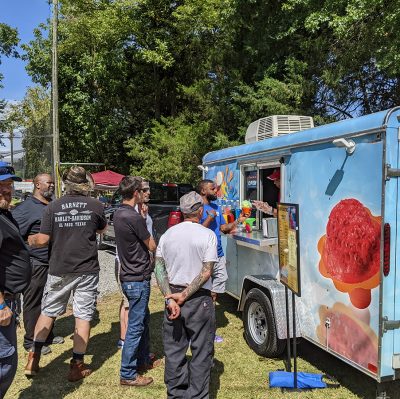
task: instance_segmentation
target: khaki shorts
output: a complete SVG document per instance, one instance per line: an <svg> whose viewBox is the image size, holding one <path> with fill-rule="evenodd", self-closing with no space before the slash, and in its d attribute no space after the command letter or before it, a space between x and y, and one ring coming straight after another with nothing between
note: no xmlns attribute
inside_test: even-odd
<svg viewBox="0 0 400 399"><path fill-rule="evenodd" d="M128 299L123 292L120 279L120 264L117 256L115 259L115 275L116 279L119 289L121 296L121 300L123 303L123 307L125 308L129 308L129 301Z"/></svg>
<svg viewBox="0 0 400 399"><path fill-rule="evenodd" d="M212 280L212 287L211 291L217 293L224 293L225 291L225 284L228 278L228 276L226 266L226 260L225 256L223 256L218 258L218 261L214 266L211 278Z"/></svg>
<svg viewBox="0 0 400 399"><path fill-rule="evenodd" d="M94 272L93 274L77 275L72 274L59 276L52 275L48 275L42 300L41 313L49 317L55 318L65 313L71 292L73 296L73 315L77 318L89 321L93 318L96 308L98 292L99 274Z"/></svg>

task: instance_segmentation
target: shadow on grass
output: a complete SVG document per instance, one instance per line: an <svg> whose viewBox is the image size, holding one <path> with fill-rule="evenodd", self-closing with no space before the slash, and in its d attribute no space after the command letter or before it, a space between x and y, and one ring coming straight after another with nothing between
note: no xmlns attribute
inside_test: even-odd
<svg viewBox="0 0 400 399"><path fill-rule="evenodd" d="M237 311L238 301L227 294L218 294L217 300L216 311L216 320L217 328L223 327L227 326L229 321L225 314L225 312L229 313L240 319L241 317L241 312Z"/></svg>
<svg viewBox="0 0 400 399"><path fill-rule="evenodd" d="M326 352L322 349L303 339L298 347L298 353L300 357L313 365L323 373L330 375L338 380L340 384L348 389L356 395L364 399L375 399L378 386L377 382L372 378L365 375L365 374L332 355ZM379 391L384 391L391 399L400 398L400 381L379 384Z"/></svg>
<svg viewBox="0 0 400 399"><path fill-rule="evenodd" d="M211 368L210 389L210 399L216 399L218 395L218 392L220 388L220 378L221 376L224 372L224 363L214 358L214 365L212 369Z"/></svg>
<svg viewBox="0 0 400 399"><path fill-rule="evenodd" d="M31 385L23 390L19 395L19 399L28 399L44 397L50 397L55 399L62 398L74 391L80 386L83 380L72 383L66 379L69 368L69 361L72 356L72 349L73 341L69 339L71 326L73 330L74 322L74 317L72 315L57 320L57 333L67 338L65 346L69 348L41 369L39 374L33 378ZM94 335L90 338L87 353L87 355L93 355L90 366L94 372L100 368L104 363L118 351L117 346L113 343L117 342L119 335L119 323L111 323L110 329L106 332ZM92 328L100 321L97 314L92 323Z"/></svg>

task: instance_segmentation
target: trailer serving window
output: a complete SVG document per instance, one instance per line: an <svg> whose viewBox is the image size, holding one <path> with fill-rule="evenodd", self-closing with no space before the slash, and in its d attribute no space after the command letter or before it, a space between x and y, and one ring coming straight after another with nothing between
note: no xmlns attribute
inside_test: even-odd
<svg viewBox="0 0 400 399"><path fill-rule="evenodd" d="M241 188L240 201L247 200L253 201L256 200L266 202L276 210L280 197L280 190L277 186L276 179L271 180L271 177L274 178L280 170L281 165L277 159L276 161L266 162L260 162L249 164L245 164L241 166ZM264 218L273 217L273 215L269 215L254 209L252 211L251 217L256 219L253 227L260 230L262 227L262 219Z"/></svg>

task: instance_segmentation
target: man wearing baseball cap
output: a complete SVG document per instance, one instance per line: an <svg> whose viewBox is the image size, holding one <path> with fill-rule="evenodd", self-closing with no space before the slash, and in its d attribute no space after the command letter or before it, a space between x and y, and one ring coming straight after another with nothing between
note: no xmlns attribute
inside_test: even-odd
<svg viewBox="0 0 400 399"><path fill-rule="evenodd" d="M62 197L49 203L44 211L39 233L28 237L28 241L31 247L43 247L49 244L49 269L41 306L41 312L35 327L33 345L28 355L28 361L24 371L26 376L35 376L39 371L39 363L42 349L51 330L55 319L65 313L71 293L73 300L72 304L75 321L75 328L72 357L67 378L71 382L77 381L91 375L91 370L83 361L90 335L90 323L95 313L98 290L99 268L96 233L101 234L106 228L107 224L103 206L98 200L88 196L95 185L91 176L82 166L73 166L64 172L62 180L65 186L66 194Z"/></svg>
<svg viewBox="0 0 400 399"><path fill-rule="evenodd" d="M13 185L13 181L21 181L21 179L15 175L14 169L4 162L0 162L0 263L1 267L0 280L0 398L3 398L12 382L16 372L18 359L17 352L16 323L17 299L17 295L25 289L30 280L31 271L28 250L19 232L18 226L11 214L9 210Z"/></svg>
<svg viewBox="0 0 400 399"><path fill-rule="evenodd" d="M258 201L253 201L254 206L259 210L269 215L272 215L273 217L277 217L277 209L271 206L268 202ZM280 189L281 178L280 173L280 169L278 168L273 171L273 173L268 176L267 177L268 180L272 181L277 188ZM278 201L279 203L280 193L278 193Z"/></svg>
<svg viewBox="0 0 400 399"><path fill-rule="evenodd" d="M210 374L214 349L215 323L215 312L211 295L212 286L210 277L214 266L218 259L217 254L217 237L213 231L199 224L203 210L203 201L200 195L193 191L181 197L180 202L180 208L184 217L184 222L170 228L161 238L157 250L155 272L158 284L166 300L166 305L163 324L163 341L166 361L165 366L165 378L168 398L208 398ZM190 344L192 357L189 363L185 354Z"/></svg>

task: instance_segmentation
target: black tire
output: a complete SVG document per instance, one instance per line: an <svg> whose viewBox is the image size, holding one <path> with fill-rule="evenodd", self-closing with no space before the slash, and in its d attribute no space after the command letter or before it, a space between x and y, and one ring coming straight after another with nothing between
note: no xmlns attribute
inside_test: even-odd
<svg viewBox="0 0 400 399"><path fill-rule="evenodd" d="M96 236L97 246L98 250L102 250L107 249L107 244L106 246L103 242L103 234L96 234Z"/></svg>
<svg viewBox="0 0 400 399"><path fill-rule="evenodd" d="M245 338L249 346L259 355L267 357L278 357L283 353L286 347L286 339L278 339L275 319L271 302L267 295L258 288L251 289L246 298L243 314L244 332Z"/></svg>

